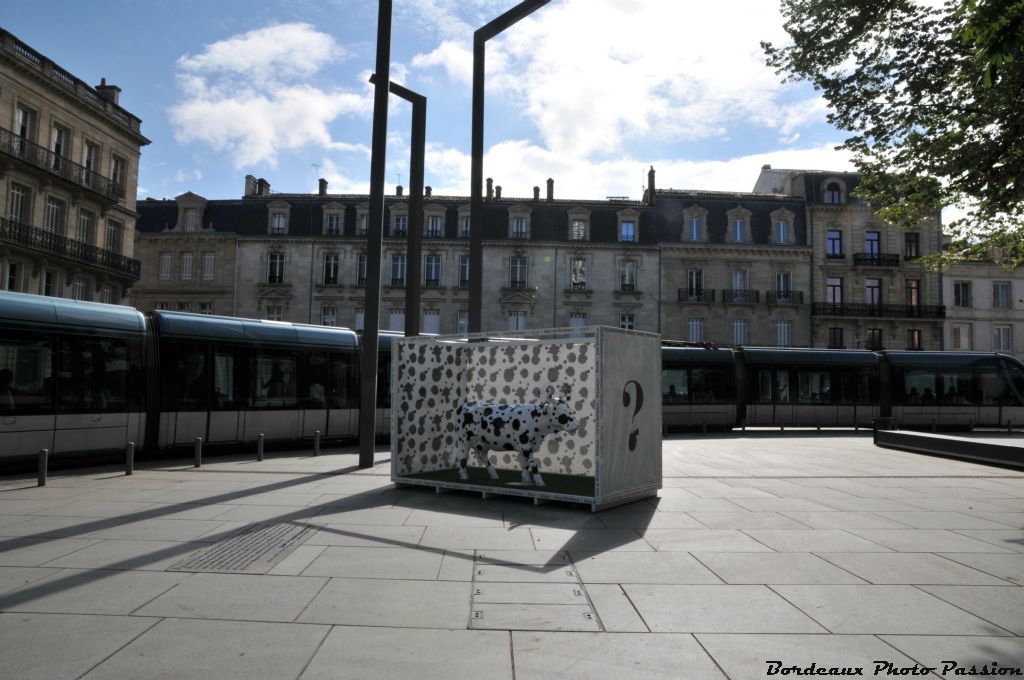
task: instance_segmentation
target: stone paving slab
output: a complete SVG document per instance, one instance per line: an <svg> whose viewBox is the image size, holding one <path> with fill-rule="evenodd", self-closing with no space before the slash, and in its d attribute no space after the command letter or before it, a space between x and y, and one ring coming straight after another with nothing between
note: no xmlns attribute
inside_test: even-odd
<svg viewBox="0 0 1024 680"><path fill-rule="evenodd" d="M326 583L327 578L196 573L134 612L142 616L287 622L295 620Z"/></svg>
<svg viewBox="0 0 1024 680"><path fill-rule="evenodd" d="M471 584L462 582L332 578L298 618L299 622L363 626L384 626L408 628L437 628L466 629L469 616Z"/></svg>

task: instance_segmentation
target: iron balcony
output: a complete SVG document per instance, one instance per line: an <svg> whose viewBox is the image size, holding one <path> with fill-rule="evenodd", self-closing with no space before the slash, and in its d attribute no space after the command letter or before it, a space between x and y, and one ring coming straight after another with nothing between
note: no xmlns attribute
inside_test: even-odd
<svg viewBox="0 0 1024 680"><path fill-rule="evenodd" d="M124 197L124 189L119 183L33 142L5 129L0 128L0 151L32 166L63 179L77 186L83 187L106 199L116 202Z"/></svg>
<svg viewBox="0 0 1024 680"><path fill-rule="evenodd" d="M694 289L680 288L678 291L678 298L679 302L703 303L709 303L714 302L715 296L715 290L703 288L699 289Z"/></svg>
<svg viewBox="0 0 1024 680"><path fill-rule="evenodd" d="M768 304L778 305L803 304L804 298L802 291L766 291L766 297Z"/></svg>
<svg viewBox="0 0 1024 680"><path fill-rule="evenodd" d="M118 275L136 280L140 279L140 262L114 251L107 250L29 225L0 217L0 241L22 246L40 253L51 255L73 262L103 269Z"/></svg>
<svg viewBox="0 0 1024 680"><path fill-rule="evenodd" d="M854 266L897 267L900 265L900 256L897 254L854 253Z"/></svg>
<svg viewBox="0 0 1024 680"><path fill-rule="evenodd" d="M746 304L756 304L759 300L759 291L748 289L725 289L723 292L723 302L727 303Z"/></svg>
<svg viewBox="0 0 1024 680"><path fill-rule="evenodd" d="M905 305L854 303L837 303L817 302L812 304L812 316L869 317L898 318L929 318L938 319L945 318L945 306L927 305Z"/></svg>

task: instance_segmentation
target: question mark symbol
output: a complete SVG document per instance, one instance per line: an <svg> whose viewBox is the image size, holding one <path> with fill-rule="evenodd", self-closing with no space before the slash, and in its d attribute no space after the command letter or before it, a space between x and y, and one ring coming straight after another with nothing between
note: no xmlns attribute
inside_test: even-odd
<svg viewBox="0 0 1024 680"><path fill-rule="evenodd" d="M644 394L640 383L635 380L629 380L624 386L622 396L623 406L629 408L632 399L628 389L631 384L635 385L636 397L636 402L631 419L631 425L635 425L635 419L642 407L644 402ZM630 453L636 449L640 429L636 428L631 431L629 435L629 442L628 446Z"/></svg>

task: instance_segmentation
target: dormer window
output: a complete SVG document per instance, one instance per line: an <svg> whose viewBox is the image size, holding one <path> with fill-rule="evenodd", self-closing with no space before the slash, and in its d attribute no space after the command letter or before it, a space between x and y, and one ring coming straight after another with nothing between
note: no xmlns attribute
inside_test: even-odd
<svg viewBox="0 0 1024 680"><path fill-rule="evenodd" d="M524 207L515 207L510 209L509 214L509 238L516 239L530 239L531 235L530 231L530 219L531 213L529 209Z"/></svg>
<svg viewBox="0 0 1024 680"><path fill-rule="evenodd" d="M638 226L640 214L637 211L630 209L618 211L617 216L618 226L617 231L618 241L626 243L635 243L639 241L639 233Z"/></svg>
<svg viewBox="0 0 1024 680"><path fill-rule="evenodd" d="M772 242L776 244L786 245L794 242L793 223L795 214L785 209L780 209L771 213L770 217L772 225Z"/></svg>
<svg viewBox="0 0 1024 680"><path fill-rule="evenodd" d="M626 242L632 242L636 241L636 224L632 221L623 221L620 225L620 240Z"/></svg>
<svg viewBox="0 0 1024 680"><path fill-rule="evenodd" d="M707 210L698 206L694 205L683 211L683 221L682 240L693 242L702 242L707 240L706 224L707 222Z"/></svg>
<svg viewBox="0 0 1024 680"><path fill-rule="evenodd" d="M183 232L194 232L196 229L197 219L197 213L199 211L195 208L188 208L184 210L184 219Z"/></svg>
<svg viewBox="0 0 1024 680"><path fill-rule="evenodd" d="M728 226L727 231L727 241L735 243L746 243L751 241L751 237L750 220L752 215L750 211L738 206L727 213Z"/></svg>
<svg viewBox="0 0 1024 680"><path fill-rule="evenodd" d="M187 192L184 194L180 195L175 198L178 210L177 225L177 231L184 233L192 233L201 229L203 216L206 204L206 199L191 192Z"/></svg>
<svg viewBox="0 0 1024 680"><path fill-rule="evenodd" d="M590 211L583 208L575 208L568 211L568 240L573 241L590 241L589 229L591 216Z"/></svg>
<svg viewBox="0 0 1024 680"><path fill-rule="evenodd" d="M356 235L365 237L368 233L369 207L369 203L364 203L356 207Z"/></svg>
<svg viewBox="0 0 1024 680"><path fill-rule="evenodd" d="M344 214L345 206L337 203L331 203L323 206L323 234L330 236L339 236L343 234L344 228Z"/></svg>
<svg viewBox="0 0 1024 680"><path fill-rule="evenodd" d="M268 230L270 234L277 235L283 235L288 233L289 225L290 206L287 202L277 201L268 205Z"/></svg>
<svg viewBox="0 0 1024 680"><path fill-rule="evenodd" d="M825 180L822 185L822 192L824 204L841 204L845 202L846 194L846 187L844 182L840 178L833 177Z"/></svg>
<svg viewBox="0 0 1024 680"><path fill-rule="evenodd" d="M441 216L437 215L428 215L426 221L425 236L429 238L438 238L442 236L442 231Z"/></svg>
<svg viewBox="0 0 1024 680"><path fill-rule="evenodd" d="M404 215L396 215L394 218L392 230L392 236L401 237L407 236L408 232L408 216Z"/></svg>
<svg viewBox="0 0 1024 680"><path fill-rule="evenodd" d="M424 207L424 227L423 232L425 237L430 238L442 238L444 235L446 210L444 206L437 204L430 204Z"/></svg>

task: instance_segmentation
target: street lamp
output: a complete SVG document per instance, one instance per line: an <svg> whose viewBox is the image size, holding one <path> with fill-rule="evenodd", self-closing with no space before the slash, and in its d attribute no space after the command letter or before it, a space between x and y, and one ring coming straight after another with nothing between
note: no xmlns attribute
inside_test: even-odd
<svg viewBox="0 0 1024 680"><path fill-rule="evenodd" d="M469 303L468 332L479 333L482 329L483 233L483 214L482 195L483 173L485 43L489 40L549 2L551 0L525 0L474 32L472 115L471 167L471 219L469 273Z"/></svg>

